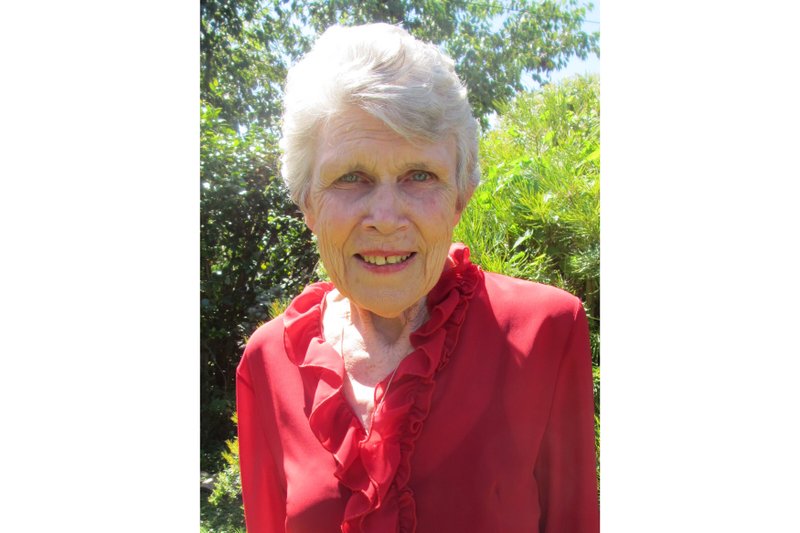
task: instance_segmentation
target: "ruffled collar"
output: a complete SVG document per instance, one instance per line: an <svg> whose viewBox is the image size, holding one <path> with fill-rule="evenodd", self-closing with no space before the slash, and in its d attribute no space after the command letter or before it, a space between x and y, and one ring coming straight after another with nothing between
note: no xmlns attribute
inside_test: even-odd
<svg viewBox="0 0 800 533"><path fill-rule="evenodd" d="M304 386L305 411L312 431L325 449L334 456L336 463L335 476L352 491L345 508L341 530L346 533L399 531L412 533L416 526L415 505L412 492L407 485L410 475L410 461L414 446L430 410L436 373L446 366L454 348L471 298L483 276L480 270L469 261L469 250L464 244L453 244L449 251L450 263L426 299L430 318L410 336L413 351L399 365L386 398L382 400L389 376L376 386L376 408L369 433L365 430L341 391L345 372L341 357L324 339L322 331L322 303L326 294L333 289L332 283L318 283L311 285L293 301L284 314L284 342L288 358L298 366Z"/></svg>

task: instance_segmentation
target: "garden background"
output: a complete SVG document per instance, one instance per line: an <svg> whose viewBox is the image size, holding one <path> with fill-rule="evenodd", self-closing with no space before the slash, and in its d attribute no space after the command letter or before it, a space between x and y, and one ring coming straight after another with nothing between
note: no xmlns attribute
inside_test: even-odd
<svg viewBox="0 0 800 533"><path fill-rule="evenodd" d="M798 228L797 102L796 41L799 4L772 1L752 5L727 2L605 2L602 6L602 261L603 423L601 523L610 532L800 531L797 440L798 306L797 262L793 260ZM6 253L2 265L4 385L0 390L7 437L0 444L6 457L3 525L7 531L58 531L73 523L85 531L181 531L195 527L202 500L196 500L200 342L197 290L200 135L197 32L201 14L194 3L145 1L137 3L43 1L4 4L4 80L0 92L4 103L2 225Z"/></svg>
<svg viewBox="0 0 800 533"><path fill-rule="evenodd" d="M283 2L279 0L202 0L201 5L201 399L201 532L243 531L235 424L235 371L248 335L260 324L278 314L305 285L323 276L310 232L305 228L298 210L288 199L277 170L281 88L288 67L311 46L317 35L333 22L349 24L377 21L400 23L417 37L437 43L453 57L482 127L480 150L482 181L453 236L471 247L473 261L487 270L559 286L583 299L590 323L595 391L595 415L599 473L600 254L599 243L599 77L578 75L552 82L548 81L574 57L599 56L599 32L585 32L584 23L590 6L574 0L564 2L429 0Z"/></svg>

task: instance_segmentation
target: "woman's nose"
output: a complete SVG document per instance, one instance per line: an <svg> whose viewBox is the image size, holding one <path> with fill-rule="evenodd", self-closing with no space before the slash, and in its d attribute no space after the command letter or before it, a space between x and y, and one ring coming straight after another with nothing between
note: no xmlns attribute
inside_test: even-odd
<svg viewBox="0 0 800 533"><path fill-rule="evenodd" d="M407 227L408 221L404 204L397 191L395 184L382 184L377 186L371 195L367 199L367 211L363 221L364 226L368 229L377 231L383 234L390 234Z"/></svg>

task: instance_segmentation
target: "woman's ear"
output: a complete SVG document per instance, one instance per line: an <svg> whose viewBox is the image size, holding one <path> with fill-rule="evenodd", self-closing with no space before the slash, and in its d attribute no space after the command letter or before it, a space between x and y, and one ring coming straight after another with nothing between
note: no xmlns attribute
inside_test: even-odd
<svg viewBox="0 0 800 533"><path fill-rule="evenodd" d="M315 229L316 219L315 212L311 205L308 193L301 198L299 206L303 215L304 221L306 225L313 234Z"/></svg>
<svg viewBox="0 0 800 533"><path fill-rule="evenodd" d="M474 185L470 184L464 194L457 199L456 208L454 215L453 224L453 228L459 223L461 215L469 202L473 194L475 189Z"/></svg>
<svg viewBox="0 0 800 533"><path fill-rule="evenodd" d="M304 221L306 225L313 234L316 220L314 215L309 208L310 207L306 205L302 210Z"/></svg>

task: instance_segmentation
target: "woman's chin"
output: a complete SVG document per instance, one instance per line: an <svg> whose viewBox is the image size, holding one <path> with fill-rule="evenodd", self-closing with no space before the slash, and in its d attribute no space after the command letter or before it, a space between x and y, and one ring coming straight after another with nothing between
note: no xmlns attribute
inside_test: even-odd
<svg viewBox="0 0 800 533"><path fill-rule="evenodd" d="M350 300L354 305L379 317L386 319L393 319L401 316L410 309L417 305L424 295L417 297L408 297L400 299L395 298L391 300L389 296L385 298L361 298L357 296L355 298L351 297Z"/></svg>
<svg viewBox="0 0 800 533"><path fill-rule="evenodd" d="M392 319L400 317L416 307L419 303L436 284L441 274L447 255L446 250L434 259L428 254L413 253L404 261L393 264L374 265L367 262L360 258L352 258L347 269L337 272L329 271L332 280L337 289L357 307L385 319Z"/></svg>

